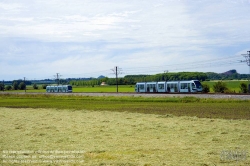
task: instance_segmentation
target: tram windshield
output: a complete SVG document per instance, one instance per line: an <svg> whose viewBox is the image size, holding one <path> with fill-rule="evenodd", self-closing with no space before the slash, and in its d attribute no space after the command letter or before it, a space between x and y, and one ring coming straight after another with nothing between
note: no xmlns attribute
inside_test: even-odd
<svg viewBox="0 0 250 166"><path fill-rule="evenodd" d="M201 87L202 89L202 86L200 82L198 81L194 81L194 82L196 86L196 88L200 89Z"/></svg>
<svg viewBox="0 0 250 166"><path fill-rule="evenodd" d="M72 86L68 86L68 90L72 90Z"/></svg>

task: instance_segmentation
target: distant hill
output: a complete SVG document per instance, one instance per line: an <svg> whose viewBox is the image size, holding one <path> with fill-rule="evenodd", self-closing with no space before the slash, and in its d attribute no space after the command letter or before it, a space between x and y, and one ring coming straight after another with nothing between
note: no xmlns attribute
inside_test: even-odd
<svg viewBox="0 0 250 166"><path fill-rule="evenodd" d="M227 71L223 73L220 73L226 75L238 74L236 70L234 69Z"/></svg>
<svg viewBox="0 0 250 166"><path fill-rule="evenodd" d="M101 75L96 79L101 79L106 77L102 75Z"/></svg>
<svg viewBox="0 0 250 166"><path fill-rule="evenodd" d="M248 78L248 74L240 74L234 69L221 73L208 72L206 73L208 77L209 80L227 80L240 79L238 80L242 79L246 79Z"/></svg>

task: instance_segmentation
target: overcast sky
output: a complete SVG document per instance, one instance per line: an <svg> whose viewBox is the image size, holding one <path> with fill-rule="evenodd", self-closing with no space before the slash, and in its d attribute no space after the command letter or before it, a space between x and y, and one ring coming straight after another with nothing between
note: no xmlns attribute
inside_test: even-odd
<svg viewBox="0 0 250 166"><path fill-rule="evenodd" d="M161 73L165 71L172 72L187 71L216 72L220 73L234 68L240 73L248 73L248 67L246 63L238 63L245 58L240 54L246 54L250 49L250 0L147 0L141 1L135 0L23 0L0 0L0 79L9 80L26 78L30 80L37 79L53 78L59 72L62 78L83 77L97 77L101 75L113 77L112 70L117 65L123 70L120 76L132 74L148 74Z"/></svg>

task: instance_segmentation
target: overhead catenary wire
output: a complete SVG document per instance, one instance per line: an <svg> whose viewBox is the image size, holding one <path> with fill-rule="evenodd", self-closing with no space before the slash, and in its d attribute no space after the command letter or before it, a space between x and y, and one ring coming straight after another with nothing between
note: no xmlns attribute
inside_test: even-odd
<svg viewBox="0 0 250 166"><path fill-rule="evenodd" d="M144 66L140 67L126 68L128 70L132 69L132 70L144 68L154 68L165 67L176 66L183 65L198 64L204 64L216 62L221 61L225 62L226 59L238 59L238 61L240 57L236 56L231 56L227 57L214 59L209 59L204 62L204 61L187 62L183 63L177 63L168 65L152 66Z"/></svg>
<svg viewBox="0 0 250 166"><path fill-rule="evenodd" d="M203 68L220 67L228 66L235 65L233 66L240 65L241 65L239 60L240 56L231 56L227 57L221 58L206 60L208 61L201 61L182 63L172 64L168 65L154 66L141 67L127 68L124 67L124 70L127 75L136 74L140 74L147 73L145 74L156 73L162 73L166 70L173 72L177 71L192 70L196 70L200 68L205 69Z"/></svg>

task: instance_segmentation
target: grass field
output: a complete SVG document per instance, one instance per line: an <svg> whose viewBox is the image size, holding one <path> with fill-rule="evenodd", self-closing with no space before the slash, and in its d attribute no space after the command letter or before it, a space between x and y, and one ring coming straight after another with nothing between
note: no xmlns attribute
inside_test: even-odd
<svg viewBox="0 0 250 166"><path fill-rule="evenodd" d="M98 86L90 87L92 86L87 86L85 87L73 87L73 92L115 92L117 91L116 86ZM120 92L132 92L136 91L134 89L134 85L119 85L118 90ZM34 90L32 86L27 86L27 90L25 91L30 92L46 92L46 90L45 89L41 89L41 87L38 88L40 89ZM10 91L9 92L13 91L11 92L24 92L24 90L12 90Z"/></svg>
<svg viewBox="0 0 250 166"><path fill-rule="evenodd" d="M240 83L244 83L249 84L249 82L247 81L229 80L226 80L222 82L225 82L230 91L238 93L240 92ZM217 82L219 81L204 81L203 83L207 84L207 86L208 84L210 88L210 92L214 92L213 89L213 85Z"/></svg>
<svg viewBox="0 0 250 166"><path fill-rule="evenodd" d="M0 165L78 165L97 165L104 166L108 165L121 166L137 165L141 166L170 165L195 165L199 166L228 165L250 165L250 158L249 154L250 150L250 132L249 128L250 124L250 101L241 101L229 99L200 99L192 97L180 98L159 98L125 97L60 96L42 95L28 95L0 94ZM26 164L20 163L30 161L36 163Z"/></svg>
<svg viewBox="0 0 250 166"><path fill-rule="evenodd" d="M115 92L117 91L116 86L97 86L93 87L74 87L74 92ZM121 85L119 86L118 87L118 91L121 92L134 92L135 90L134 85Z"/></svg>
<svg viewBox="0 0 250 166"><path fill-rule="evenodd" d="M175 97L171 98L167 97L155 98L133 97L102 97L80 96L66 96L42 95L36 95L28 94L24 95L4 94L0 94L0 106L4 107L15 108L49 108L64 109L83 110L81 109L90 110L100 110L122 112L126 111L131 112L138 113L157 114L161 115L168 114L172 114L176 116L195 116L201 118L212 118L235 119L246 119L250 120L250 100L218 99L204 99L192 97L187 97L181 98Z"/></svg>

